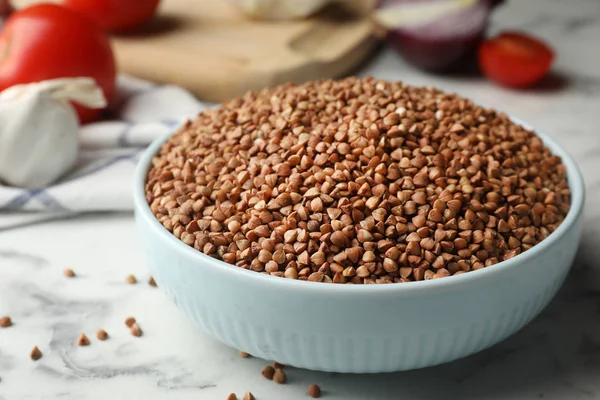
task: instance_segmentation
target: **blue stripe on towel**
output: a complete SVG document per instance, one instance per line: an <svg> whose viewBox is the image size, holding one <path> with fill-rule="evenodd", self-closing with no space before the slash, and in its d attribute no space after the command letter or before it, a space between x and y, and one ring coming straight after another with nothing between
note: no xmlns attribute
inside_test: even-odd
<svg viewBox="0 0 600 400"><path fill-rule="evenodd" d="M160 121L160 123L169 127L175 127L179 125L184 121L182 120L176 120L168 119L164 119Z"/></svg>
<svg viewBox="0 0 600 400"><path fill-rule="evenodd" d="M130 145L129 141L128 140L128 135L131 130L133 126L130 122L124 122L128 125L119 133L117 140L117 143L119 147L129 147Z"/></svg>
<svg viewBox="0 0 600 400"><path fill-rule="evenodd" d="M13 198L6 203L4 205L0 206L0 210L17 210L22 208L34 197L43 190L41 189L29 189L31 190L26 190Z"/></svg>
<svg viewBox="0 0 600 400"><path fill-rule="evenodd" d="M41 190L41 191L37 193L34 197L38 197L36 198L49 209L53 211L70 211L60 203L55 197L51 195L45 190Z"/></svg>
<svg viewBox="0 0 600 400"><path fill-rule="evenodd" d="M68 209L61 204L56 198L43 189L33 189L29 190L26 190L13 198L0 207L0 210L4 211L13 210L20 210L30 201L34 198L36 198L50 210L55 211L68 211Z"/></svg>

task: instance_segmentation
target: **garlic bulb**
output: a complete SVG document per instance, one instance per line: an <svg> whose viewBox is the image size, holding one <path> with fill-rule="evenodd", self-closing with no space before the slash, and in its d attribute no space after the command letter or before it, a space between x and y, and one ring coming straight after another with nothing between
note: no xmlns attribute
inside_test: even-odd
<svg viewBox="0 0 600 400"><path fill-rule="evenodd" d="M62 78L29 84L17 85L0 92L0 181L8 185L25 188L40 188L52 183L66 172L74 165L77 156L79 123L75 111L69 102L74 102L90 108L102 108L106 106L106 101L101 90L92 78Z"/></svg>
<svg viewBox="0 0 600 400"><path fill-rule="evenodd" d="M338 3L345 8L350 11L361 14L370 10L375 6L376 0L234 0L241 9L248 15L254 18L272 20L283 20L303 18L315 13L331 3Z"/></svg>

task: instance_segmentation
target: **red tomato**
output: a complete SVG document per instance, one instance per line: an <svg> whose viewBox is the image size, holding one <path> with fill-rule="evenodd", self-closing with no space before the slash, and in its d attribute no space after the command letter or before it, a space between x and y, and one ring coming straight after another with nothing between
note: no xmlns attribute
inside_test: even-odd
<svg viewBox="0 0 600 400"><path fill-rule="evenodd" d="M483 74L492 80L504 85L512 87L524 87L529 86L537 82L547 74L554 58L554 53L547 45L540 40L524 34L515 32L505 32L496 37L482 43L479 49L479 64Z"/></svg>
<svg viewBox="0 0 600 400"><path fill-rule="evenodd" d="M154 16L160 0L63 0L62 4L87 16L107 31L120 31L135 27L145 22Z"/></svg>
<svg viewBox="0 0 600 400"><path fill-rule="evenodd" d="M17 11L10 16L0 36L0 91L16 84L29 83L49 79L65 77L93 77L109 101L114 91L116 75L116 67L109 40L106 34L84 17L69 9L53 4L39 4ZM88 122L97 118L102 111L76 106L81 122Z"/></svg>

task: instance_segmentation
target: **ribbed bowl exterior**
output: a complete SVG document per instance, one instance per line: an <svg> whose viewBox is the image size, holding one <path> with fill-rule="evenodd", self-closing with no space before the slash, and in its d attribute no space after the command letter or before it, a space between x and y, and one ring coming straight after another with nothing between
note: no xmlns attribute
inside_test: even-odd
<svg viewBox="0 0 600 400"><path fill-rule="evenodd" d="M562 284L576 253L581 234L584 193L583 181L574 160L549 138L540 135L553 152L561 156L567 168L572 195L572 205L568 216L558 229L544 241L530 250L512 259L484 269L457 276L428 281L383 285L339 285L297 281L263 275L223 263L205 255L184 244L167 231L152 214L145 200L144 191L145 177L152 158L165 138L154 142L142 158L136 172L134 191L136 222L149 267L159 286L193 322L227 345L259 357L306 369L338 372L371 373L415 369L451 361L485 349L516 332L532 319L546 306Z"/></svg>
<svg viewBox="0 0 600 400"><path fill-rule="evenodd" d="M284 278L248 279L245 273L222 274L222 269L200 264L186 254L171 249L154 230L146 226L143 219L138 218L139 229L151 271L159 286L191 320L225 344L258 357L297 367L324 371L366 373L407 370L435 365L463 357L486 348L516 332L539 313L548 303L561 285L573 260L579 238L580 222L556 245L524 264L480 279L446 287L412 291L392 290L364 294L354 290L343 293L327 292L327 284L309 283L310 290L278 284Z"/></svg>

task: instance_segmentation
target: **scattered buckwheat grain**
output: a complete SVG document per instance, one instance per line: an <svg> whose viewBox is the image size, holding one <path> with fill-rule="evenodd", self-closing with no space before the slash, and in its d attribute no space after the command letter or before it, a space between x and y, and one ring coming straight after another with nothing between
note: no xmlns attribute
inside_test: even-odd
<svg viewBox="0 0 600 400"><path fill-rule="evenodd" d="M87 336L82 332L78 338L77 343L80 346L87 346L91 343L90 342Z"/></svg>
<svg viewBox="0 0 600 400"><path fill-rule="evenodd" d="M133 317L127 317L125 320L125 325L130 328L136 323L136 319Z"/></svg>
<svg viewBox="0 0 600 400"><path fill-rule="evenodd" d="M319 386L315 384L310 384L307 389L307 393L310 397L315 398L319 398L321 394L321 390Z"/></svg>
<svg viewBox="0 0 600 400"><path fill-rule="evenodd" d="M274 381L279 384L283 384L284 383L288 380L287 379L285 372L281 369L276 369L273 376L273 381Z"/></svg>
<svg viewBox="0 0 600 400"><path fill-rule="evenodd" d="M285 365L281 364L277 362L274 362L273 365L274 368L277 369L281 369L285 368Z"/></svg>
<svg viewBox="0 0 600 400"><path fill-rule="evenodd" d="M130 331L131 335L137 337L138 337L142 336L143 332L137 323L135 323L131 326Z"/></svg>
<svg viewBox="0 0 600 400"><path fill-rule="evenodd" d="M243 397L243 400L255 400L255 399L254 395L250 392L246 392Z"/></svg>
<svg viewBox="0 0 600 400"><path fill-rule="evenodd" d="M153 287L157 287L157 285L154 278L151 276L148 281L148 284Z"/></svg>
<svg viewBox="0 0 600 400"><path fill-rule="evenodd" d="M227 400L237 400L237 397L235 393L231 393L227 398Z"/></svg>
<svg viewBox="0 0 600 400"><path fill-rule="evenodd" d="M96 336L98 340L102 341L107 340L109 335L108 334L104 329L98 329L96 333Z"/></svg>
<svg viewBox="0 0 600 400"><path fill-rule="evenodd" d="M263 377L264 377L269 380L272 380L275 372L275 370L272 366L268 365L269 366L264 367L261 373L262 373Z"/></svg>
<svg viewBox="0 0 600 400"><path fill-rule="evenodd" d="M476 105L470 100L429 87L418 87L372 79L349 78L338 81L316 81L297 86L289 84L246 95L204 112L169 138L154 157L145 188L148 204L160 223L186 244L210 256L245 269L284 278L341 284L398 283L440 278L488 267L526 251L549 236L564 219L571 205L565 167L534 133L510 121L506 115Z"/></svg>
<svg viewBox="0 0 600 400"><path fill-rule="evenodd" d="M32 350L30 354L30 358L35 361L39 360L43 355L42 353L36 345Z"/></svg>
<svg viewBox="0 0 600 400"><path fill-rule="evenodd" d="M12 324L13 324L11 319L10 316L4 316L0 318L0 327L2 328L6 328L12 326Z"/></svg>
<svg viewBox="0 0 600 400"><path fill-rule="evenodd" d="M126 283L131 284L136 284L137 282L137 280L135 276L131 274L126 277Z"/></svg>
<svg viewBox="0 0 600 400"><path fill-rule="evenodd" d="M238 351L238 355L242 358L249 358L251 355L248 353L242 351Z"/></svg>
<svg viewBox="0 0 600 400"><path fill-rule="evenodd" d="M73 270L69 268L68 268L63 271L64 276L71 278L75 277L75 274Z"/></svg>

